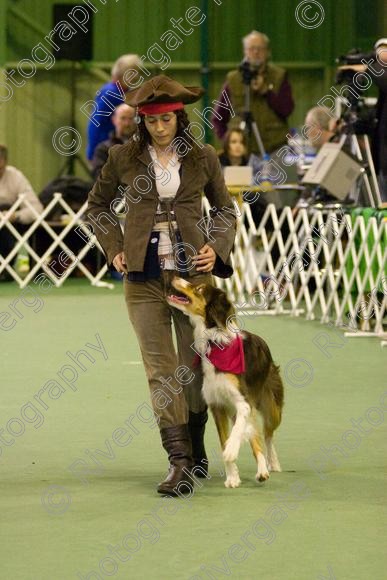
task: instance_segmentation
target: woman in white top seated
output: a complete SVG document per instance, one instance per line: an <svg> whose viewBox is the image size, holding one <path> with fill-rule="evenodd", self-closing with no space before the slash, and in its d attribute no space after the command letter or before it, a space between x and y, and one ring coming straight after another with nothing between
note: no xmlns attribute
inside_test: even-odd
<svg viewBox="0 0 387 580"><path fill-rule="evenodd" d="M21 232L36 219L36 213L39 214L43 211L43 207L28 180L21 171L14 167L7 164L8 156L8 150L4 145L0 145L0 220L13 205L18 200L19 194L25 194L24 200L20 204L8 217L7 221L15 226L15 228ZM0 221L0 252L4 259L12 250L16 243L16 239L4 222L2 225Z"/></svg>

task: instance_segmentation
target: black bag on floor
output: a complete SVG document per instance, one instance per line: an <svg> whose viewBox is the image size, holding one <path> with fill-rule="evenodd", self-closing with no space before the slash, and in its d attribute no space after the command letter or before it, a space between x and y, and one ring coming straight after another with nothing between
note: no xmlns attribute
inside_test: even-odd
<svg viewBox="0 0 387 580"><path fill-rule="evenodd" d="M53 198L54 193L58 192L62 193L63 199L66 201L73 211L78 211L87 199L89 192L93 186L93 182L86 181L74 176L62 176L48 183L39 195L40 200L45 208L50 203ZM48 215L47 219L54 220L60 217L65 212L61 205L57 204Z"/></svg>

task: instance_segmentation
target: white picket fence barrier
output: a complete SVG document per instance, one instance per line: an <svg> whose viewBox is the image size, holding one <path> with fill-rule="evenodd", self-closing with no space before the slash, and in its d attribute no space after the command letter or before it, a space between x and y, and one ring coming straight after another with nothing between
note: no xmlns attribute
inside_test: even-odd
<svg viewBox="0 0 387 580"><path fill-rule="evenodd" d="M238 210L238 230L231 258L235 273L232 278L224 280L216 278L217 285L225 289L241 314L286 314L294 316L304 315L309 320L318 319L323 323L347 326L349 336L374 336L387 339L383 326L387 300L387 220L379 222L373 216L366 221L362 215L354 218L338 209L300 209L295 212L290 206L278 211L273 204L267 206L258 227L254 223L249 203L242 203ZM0 230L7 227L18 241L7 257L0 254L0 275L5 269L21 287L25 288L42 269L56 287L61 286L75 268L79 269L93 286L113 287L113 283L102 280L107 270L101 247L84 222L86 203L76 212L67 204L60 193L56 193L53 199L40 215L22 195L9 210L0 215ZM37 218L21 235L8 218L25 202ZM32 267L25 277L21 277L12 263L22 247L32 259ZM52 241L42 255L37 255L32 242L38 227L44 228ZM94 245L101 254L101 266L96 274L92 274L82 261ZM76 228L86 241L78 253L74 254L64 241L67 234ZM56 232L47 216L59 205L66 216L66 220ZM62 253L65 268L58 277L49 266L52 254ZM208 201L204 199L204 210L208 217L210 208Z"/></svg>
<svg viewBox="0 0 387 580"><path fill-rule="evenodd" d="M38 213L22 193L12 206L0 216L0 230L5 227L13 234L17 241L12 251L6 256L0 255L0 275L5 269L18 284L20 288L25 288L35 277L40 270L44 271L46 275L55 286L60 287L76 267L79 269L92 285L98 286L115 287L112 284L101 280L108 270L103 258L103 265L95 276L85 266L82 261L95 244L98 251L103 254L102 249L95 236L90 236L89 231L82 218L87 208L87 201L76 213L63 198L61 193L55 193L52 200L44 209L43 213ZM35 216L35 221L29 225L25 233L21 234L8 219L22 204L28 207ZM76 228L85 235L80 240L88 240L76 255L64 241L67 234L71 232ZM16 257L21 250L33 259L33 264L26 276L22 278L13 264ZM38 255L33 246L34 237L38 228L44 228L50 239L49 245L42 255ZM59 232L55 231L51 221L48 216L54 209L56 213L59 207L62 211L62 215L66 215L66 220L60 225ZM55 268L49 268L53 254L57 254L59 250L60 266L64 267L60 275L56 275Z"/></svg>
<svg viewBox="0 0 387 580"><path fill-rule="evenodd" d="M254 223L249 204L245 203L240 208L239 225L232 260L235 273L231 279L217 280L217 286L224 288L242 313L249 314L288 314L296 317L302 314L309 320L319 319L323 323L327 323L348 328L347 336L374 336L387 340L383 325L387 303L387 220L379 222L372 216L368 221L361 215L353 219L339 209L300 209L296 211L288 206L278 211L273 204L268 205L257 228ZM207 212L210 206L205 201Z"/></svg>

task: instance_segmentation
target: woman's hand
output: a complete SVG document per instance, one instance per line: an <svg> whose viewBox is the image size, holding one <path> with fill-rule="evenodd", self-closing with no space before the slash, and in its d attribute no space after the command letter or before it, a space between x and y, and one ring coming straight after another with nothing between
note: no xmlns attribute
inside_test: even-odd
<svg viewBox="0 0 387 580"><path fill-rule="evenodd" d="M207 244L206 244L199 250L199 254L193 257L192 259L197 271L211 272L214 266L216 259L216 254L214 250Z"/></svg>
<svg viewBox="0 0 387 580"><path fill-rule="evenodd" d="M113 264L117 271L123 274L127 274L127 266L124 254L124 252L120 252L122 253L117 254L113 260Z"/></svg>
<svg viewBox="0 0 387 580"><path fill-rule="evenodd" d="M263 75L259 74L251 80L251 87L253 91L258 93L262 95L266 94L269 88Z"/></svg>

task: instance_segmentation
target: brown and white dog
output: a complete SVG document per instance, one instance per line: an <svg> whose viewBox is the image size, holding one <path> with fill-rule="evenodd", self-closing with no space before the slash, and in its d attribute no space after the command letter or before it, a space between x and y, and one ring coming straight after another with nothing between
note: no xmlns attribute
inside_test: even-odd
<svg viewBox="0 0 387 580"><path fill-rule="evenodd" d="M283 386L278 367L273 362L269 348L263 339L247 331L238 329L234 308L223 291L211 285L203 284L194 285L182 278L174 278L172 284L179 294L168 296L168 303L189 316L194 329L194 349L200 357L204 377L202 394L214 417L223 452L226 472L225 487L237 488L241 482L238 469L235 463L243 440L249 440L257 463L256 480L261 482L269 479L269 471L281 471L280 465L272 440L274 431L280 425L283 403ZM260 434L256 422L257 410L263 418L263 425L266 448L266 458L263 452ZM229 418L235 423L229 433Z"/></svg>

